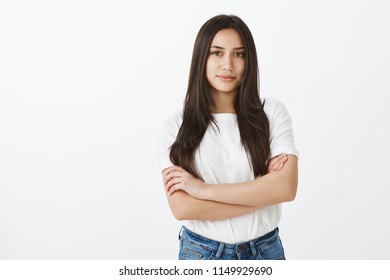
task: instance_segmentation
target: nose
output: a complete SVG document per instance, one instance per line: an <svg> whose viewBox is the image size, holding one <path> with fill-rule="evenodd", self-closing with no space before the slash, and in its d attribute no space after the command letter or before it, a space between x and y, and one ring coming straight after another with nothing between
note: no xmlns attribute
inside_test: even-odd
<svg viewBox="0 0 390 280"><path fill-rule="evenodd" d="M227 71L231 71L233 67L232 63L232 59L229 55L225 55L223 58L221 67L223 71L224 70Z"/></svg>

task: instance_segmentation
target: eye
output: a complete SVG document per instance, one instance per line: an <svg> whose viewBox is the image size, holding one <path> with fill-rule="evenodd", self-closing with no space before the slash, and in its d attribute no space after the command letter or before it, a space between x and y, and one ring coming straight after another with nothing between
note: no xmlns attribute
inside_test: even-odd
<svg viewBox="0 0 390 280"><path fill-rule="evenodd" d="M243 52L238 52L233 55L236 57L244 58L245 57L245 53Z"/></svg>
<svg viewBox="0 0 390 280"><path fill-rule="evenodd" d="M219 51L214 51L210 53L212 54L210 55L216 56L220 56L223 54Z"/></svg>

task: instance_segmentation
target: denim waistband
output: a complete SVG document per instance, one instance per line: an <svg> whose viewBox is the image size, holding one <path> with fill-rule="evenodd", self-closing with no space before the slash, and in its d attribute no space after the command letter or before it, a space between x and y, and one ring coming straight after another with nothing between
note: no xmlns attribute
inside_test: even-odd
<svg viewBox="0 0 390 280"><path fill-rule="evenodd" d="M183 238L202 246L208 247L214 249L217 253L217 257L221 254L224 249L233 250L239 254L241 252L248 249L255 253L255 247L261 245L263 243L267 243L274 238L278 236L279 231L278 227L262 236L245 242L233 243L226 243L207 238L192 231L183 226L180 231L179 235L179 239Z"/></svg>

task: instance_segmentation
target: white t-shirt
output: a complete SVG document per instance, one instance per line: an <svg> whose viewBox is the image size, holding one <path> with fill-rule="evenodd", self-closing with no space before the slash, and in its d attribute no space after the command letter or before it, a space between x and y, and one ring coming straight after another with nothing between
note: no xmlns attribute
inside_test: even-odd
<svg viewBox="0 0 390 280"><path fill-rule="evenodd" d="M208 127L199 147L195 152L195 167L206 183L214 184L248 182L255 179L251 167L250 159L241 144L240 136L236 114L229 113L213 114L218 125L219 131L212 123ZM184 225L192 231L208 238L227 243L235 243L247 241L261 236L271 231L277 227L281 217L281 204L266 207L241 216L218 221L190 220L183 221ZM264 110L270 122L270 139L271 157L284 153L291 154L298 156L298 151L295 146L291 119L286 108L282 102L273 98L265 98ZM162 136L163 154L161 165L162 170L173 165L169 158L169 148L175 140L182 122L182 116L180 112L176 112L168 121L164 127Z"/></svg>

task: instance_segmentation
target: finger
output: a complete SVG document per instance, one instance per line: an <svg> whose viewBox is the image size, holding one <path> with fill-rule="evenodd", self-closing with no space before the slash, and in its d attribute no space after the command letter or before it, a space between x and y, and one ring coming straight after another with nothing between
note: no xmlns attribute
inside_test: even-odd
<svg viewBox="0 0 390 280"><path fill-rule="evenodd" d="M272 158L271 158L269 162L271 163L269 164L272 164L276 162L280 159L280 155L279 155L277 156L276 156Z"/></svg>
<svg viewBox="0 0 390 280"><path fill-rule="evenodd" d="M182 171L173 171L171 172L167 175L163 177L164 185L168 184L166 183L168 182L173 178L180 178L186 175L186 173Z"/></svg>
<svg viewBox="0 0 390 280"><path fill-rule="evenodd" d="M278 156L279 160L280 159L286 156L286 154L284 153L280 154Z"/></svg>
<svg viewBox="0 0 390 280"><path fill-rule="evenodd" d="M270 173L274 171L274 164L270 165L268 167L268 173Z"/></svg>
<svg viewBox="0 0 390 280"><path fill-rule="evenodd" d="M163 183L165 187L167 183L172 177L167 174L168 175L163 175Z"/></svg>
<svg viewBox="0 0 390 280"><path fill-rule="evenodd" d="M285 156L279 160L279 163L283 163L283 164L289 159L287 158L289 157Z"/></svg>
<svg viewBox="0 0 390 280"><path fill-rule="evenodd" d="M167 191L168 195L172 195L175 191L180 190L182 190L183 185L181 183L177 183L179 184L176 184L169 188L168 193Z"/></svg>
<svg viewBox="0 0 390 280"><path fill-rule="evenodd" d="M271 163L273 163L273 166L277 168L280 164L281 163L283 163L287 161L287 159L288 159L286 154L282 154L280 155L276 157L275 156L275 161Z"/></svg>
<svg viewBox="0 0 390 280"><path fill-rule="evenodd" d="M163 178L165 178L170 175L170 174L176 170L177 170L176 166L174 166L164 169L162 174Z"/></svg>
<svg viewBox="0 0 390 280"><path fill-rule="evenodd" d="M162 172L163 175L167 175L172 171L176 169L177 169L178 166L174 166L176 165L169 167L164 169Z"/></svg>
<svg viewBox="0 0 390 280"><path fill-rule="evenodd" d="M169 173L172 169L173 168L175 167L173 166L163 169L162 174L164 176L166 176L168 173L169 175Z"/></svg>
<svg viewBox="0 0 390 280"><path fill-rule="evenodd" d="M269 172L273 170L272 169L277 161L277 160L278 159L275 158L271 159L268 163L268 168L267 168Z"/></svg>
<svg viewBox="0 0 390 280"><path fill-rule="evenodd" d="M268 167L268 172L272 172L275 171L275 164L274 163Z"/></svg>
<svg viewBox="0 0 390 280"><path fill-rule="evenodd" d="M287 154L284 158L279 161L279 166L278 164L277 170L279 171L283 168L285 163L286 163L288 159Z"/></svg>
<svg viewBox="0 0 390 280"><path fill-rule="evenodd" d="M272 158L269 163L268 168L268 173L269 173L281 170L283 167L285 162L288 160L287 155L288 154L282 153Z"/></svg>
<svg viewBox="0 0 390 280"><path fill-rule="evenodd" d="M286 157L287 156L286 153L281 153L283 154L278 155L278 159L282 159Z"/></svg>
<svg viewBox="0 0 390 280"><path fill-rule="evenodd" d="M283 162L278 162L278 163L274 165L272 170L274 171L278 171L279 169L279 168L283 167Z"/></svg>
<svg viewBox="0 0 390 280"><path fill-rule="evenodd" d="M281 158L275 158L273 162L270 163L269 169L272 171L276 171L282 161L281 162Z"/></svg>
<svg viewBox="0 0 390 280"><path fill-rule="evenodd" d="M283 158L284 154L279 154L279 155L272 157L269 161L269 165L271 166L273 165L281 159Z"/></svg>
<svg viewBox="0 0 390 280"><path fill-rule="evenodd" d="M170 188L175 185L178 184L182 183L184 181L180 178L174 178L170 180L165 187L168 192Z"/></svg>
<svg viewBox="0 0 390 280"><path fill-rule="evenodd" d="M169 190L174 184L178 182L176 178L174 178L170 179L165 185L165 188L168 193L169 191Z"/></svg>
<svg viewBox="0 0 390 280"><path fill-rule="evenodd" d="M170 184L169 182L164 186L166 193L169 193L170 188L174 185L172 183Z"/></svg>
<svg viewBox="0 0 390 280"><path fill-rule="evenodd" d="M175 169L175 166L174 166L164 169L162 175L165 176L166 176Z"/></svg>
<svg viewBox="0 0 390 280"><path fill-rule="evenodd" d="M185 171L184 169L179 166L174 166L167 168L163 170L164 174L162 175L167 175L174 171L183 171L181 172Z"/></svg>

